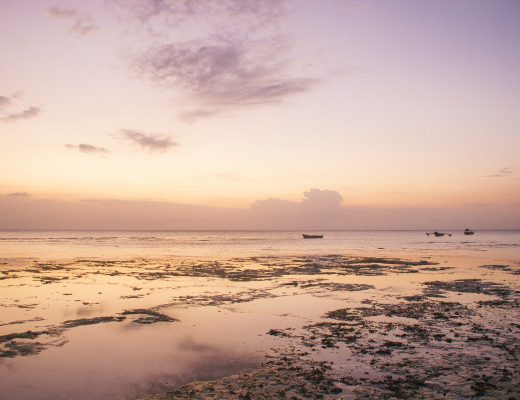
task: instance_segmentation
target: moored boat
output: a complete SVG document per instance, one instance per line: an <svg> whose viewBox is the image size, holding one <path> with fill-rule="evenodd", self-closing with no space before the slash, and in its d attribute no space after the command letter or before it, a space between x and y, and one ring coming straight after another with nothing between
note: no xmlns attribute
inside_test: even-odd
<svg viewBox="0 0 520 400"><path fill-rule="evenodd" d="M470 229L466 228L464 231L464 235L473 235L474 233L475 232Z"/></svg>
<svg viewBox="0 0 520 400"><path fill-rule="evenodd" d="M431 233L427 232L426 234L427 236L434 235L436 237L451 236L453 235L441 232L435 231Z"/></svg>
<svg viewBox="0 0 520 400"><path fill-rule="evenodd" d="M302 234L303 238L306 239L319 239L323 238L323 235L307 234Z"/></svg>

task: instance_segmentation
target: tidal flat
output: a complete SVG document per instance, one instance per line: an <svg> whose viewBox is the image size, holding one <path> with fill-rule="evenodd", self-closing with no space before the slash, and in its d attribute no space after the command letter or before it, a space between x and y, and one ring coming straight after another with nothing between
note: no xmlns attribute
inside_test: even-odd
<svg viewBox="0 0 520 400"><path fill-rule="evenodd" d="M0 260L0 399L255 399L288 398L387 399L418 398L441 399L520 399L520 260L478 255L474 257L407 253L385 255L379 251L375 257L369 254L265 255L250 257L121 257L112 259L88 257L55 260L39 258L7 258Z"/></svg>

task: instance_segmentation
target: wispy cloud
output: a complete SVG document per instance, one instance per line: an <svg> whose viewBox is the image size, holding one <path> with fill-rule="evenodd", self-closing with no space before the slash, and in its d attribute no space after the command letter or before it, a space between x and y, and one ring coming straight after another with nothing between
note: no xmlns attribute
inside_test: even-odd
<svg viewBox="0 0 520 400"><path fill-rule="evenodd" d="M0 108L6 107L10 105L11 104L11 100L10 98L6 96L1 96L0 94Z"/></svg>
<svg viewBox="0 0 520 400"><path fill-rule="evenodd" d="M147 134L143 132L137 130L123 129L118 136L124 140L136 145L142 149L150 151L157 151L162 152L167 150L173 147L178 145L170 136Z"/></svg>
<svg viewBox="0 0 520 400"><path fill-rule="evenodd" d="M1 118L1 121L6 122L14 122L19 120L23 120L32 118L40 114L41 112L41 108L32 106L20 112L16 113L11 113Z"/></svg>
<svg viewBox="0 0 520 400"><path fill-rule="evenodd" d="M256 43L251 46L240 40L218 38L211 42L204 40L170 44L151 49L140 57L136 64L140 73L161 85L183 89L199 106L183 114L184 119L194 119L200 117L210 116L227 109L246 107L256 105L278 103L290 96L308 91L318 80L302 77L292 77L285 75L286 64L279 59L280 44L270 42Z"/></svg>
<svg viewBox="0 0 520 400"><path fill-rule="evenodd" d="M71 144L66 144L65 146L67 149L71 149L78 150L81 152L89 154L108 154L109 150L103 147L100 147L88 144L81 144L75 145Z"/></svg>
<svg viewBox="0 0 520 400"><path fill-rule="evenodd" d="M230 17L241 18L249 16L254 17L257 24L258 24L279 16L283 13L287 0L180 0L116 0L115 2L128 11L141 22L146 23L150 23L151 21L177 25L187 19L196 18L215 18Z"/></svg>
<svg viewBox="0 0 520 400"><path fill-rule="evenodd" d="M63 8L55 6L47 8L47 13L53 17L69 20L73 23L72 24L69 29L72 32L81 37L98 29L97 24L96 26L91 17L78 11L74 9Z"/></svg>
<svg viewBox="0 0 520 400"><path fill-rule="evenodd" d="M78 14L76 10L72 9L68 9L62 8L56 6L52 6L47 8L47 12L52 16L62 18L75 18Z"/></svg>
<svg viewBox="0 0 520 400"><path fill-rule="evenodd" d="M28 197L30 196L29 193L25 192L14 192L12 193L6 194L5 197Z"/></svg>
<svg viewBox="0 0 520 400"><path fill-rule="evenodd" d="M127 8L133 7L131 12L143 25L153 30L160 27L162 35L159 41L153 36L152 42L157 42L144 51L138 53L132 58L132 66L137 74L163 87L180 91L189 106L180 116L187 120L209 117L224 111L259 105L280 103L290 97L311 90L320 80L297 73L289 55L291 46L282 28L286 1L282 0L262 0L258 1L226 0L219 1L207 0L163 1L146 0L135 2L119 2ZM201 29L190 29L194 24ZM171 39L182 37L186 40Z"/></svg>
<svg viewBox="0 0 520 400"><path fill-rule="evenodd" d="M195 109L183 112L179 115L180 119L186 122L193 122L199 119L212 117L214 115L219 113L219 109L217 108L215 109Z"/></svg>
<svg viewBox="0 0 520 400"><path fill-rule="evenodd" d="M504 167L496 172L496 173L488 175L485 177L492 178L501 178L509 176L513 174L514 172L514 168L512 167Z"/></svg>

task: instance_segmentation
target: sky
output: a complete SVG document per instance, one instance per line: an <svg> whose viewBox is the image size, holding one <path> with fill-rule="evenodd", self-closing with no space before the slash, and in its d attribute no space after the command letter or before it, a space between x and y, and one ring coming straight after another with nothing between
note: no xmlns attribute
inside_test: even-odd
<svg viewBox="0 0 520 400"><path fill-rule="evenodd" d="M0 1L0 229L456 229L461 228L520 229L520 2L515 0L377 1L331 0L54 0Z"/></svg>

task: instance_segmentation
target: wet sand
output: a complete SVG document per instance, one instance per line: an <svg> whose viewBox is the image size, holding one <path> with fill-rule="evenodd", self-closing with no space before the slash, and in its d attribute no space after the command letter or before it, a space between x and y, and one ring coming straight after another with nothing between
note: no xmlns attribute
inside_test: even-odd
<svg viewBox="0 0 520 400"><path fill-rule="evenodd" d="M520 260L478 255L474 257L418 254L380 255L376 257L364 254L271 256L221 258L170 257L118 259L83 258L55 260L13 258L0 260L0 399L109 399L162 399L203 398L228 399L307 398L345 398L520 399L520 311Z"/></svg>

